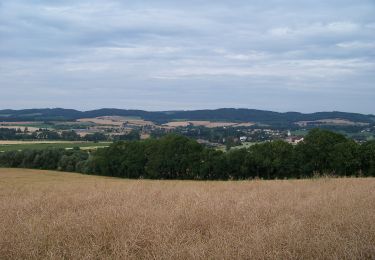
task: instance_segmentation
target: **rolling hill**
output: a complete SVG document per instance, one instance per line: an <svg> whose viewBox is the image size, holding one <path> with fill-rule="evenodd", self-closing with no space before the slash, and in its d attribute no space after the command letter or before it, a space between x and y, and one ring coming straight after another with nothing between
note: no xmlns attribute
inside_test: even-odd
<svg viewBox="0 0 375 260"><path fill-rule="evenodd" d="M288 112L284 113L262 110L248 109L223 108L212 110L173 111L158 111L154 112L141 110L133 110L106 108L88 111L80 111L72 109L55 108L47 109L0 110L0 121L49 121L53 120L57 121L74 120L81 118L89 118L103 116L128 116L137 117L158 123L164 123L175 120L201 120L220 121L253 122L276 126L288 125L302 121L311 121L331 119L340 119L355 122L375 124L375 115L368 115L356 113L338 112L339 111L327 112L320 112L307 114L296 112Z"/></svg>

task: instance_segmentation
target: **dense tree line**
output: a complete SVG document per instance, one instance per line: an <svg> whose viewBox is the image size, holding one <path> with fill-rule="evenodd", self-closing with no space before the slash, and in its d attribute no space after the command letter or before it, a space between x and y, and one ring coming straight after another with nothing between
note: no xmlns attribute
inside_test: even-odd
<svg viewBox="0 0 375 260"><path fill-rule="evenodd" d="M0 166L7 167L19 167L45 169L54 169L100 175L128 178L171 179L219 180L260 178L267 179L304 178L326 174L338 176L375 176L375 141L370 141L363 144L358 144L342 135L325 130L314 129L306 136L305 140L297 145L292 145L283 141L276 141L257 144L246 149L238 149L225 152L202 146L192 139L178 135L170 135L157 139L152 139L141 141L124 141L116 142L108 148L100 149L90 155L86 152L78 150L67 151L59 149L51 149L36 151L11 152L0 154Z"/></svg>
<svg viewBox="0 0 375 260"><path fill-rule="evenodd" d="M44 129L40 129L36 131L32 132L29 132L27 127L23 130L19 129L21 128L16 129L8 128L0 128L0 140L66 140L73 141L84 140L74 131L62 131L61 133L53 130Z"/></svg>
<svg viewBox="0 0 375 260"><path fill-rule="evenodd" d="M126 140L128 141L139 140L140 138L139 132L134 130L129 133L115 136L110 136L100 132L84 135L86 136L81 136L72 130L59 132L54 130L45 129L41 129L34 132L29 132L26 127L25 130L17 129L0 128L0 140L53 140L76 141L91 141L95 142L113 140L117 141L120 140Z"/></svg>
<svg viewBox="0 0 375 260"><path fill-rule="evenodd" d="M3 167L30 168L36 169L53 170L57 170L75 172L84 172L84 167L88 160L89 156L88 152L77 149L68 150L62 149L48 148L41 150L34 150L12 151L0 153L0 166Z"/></svg>

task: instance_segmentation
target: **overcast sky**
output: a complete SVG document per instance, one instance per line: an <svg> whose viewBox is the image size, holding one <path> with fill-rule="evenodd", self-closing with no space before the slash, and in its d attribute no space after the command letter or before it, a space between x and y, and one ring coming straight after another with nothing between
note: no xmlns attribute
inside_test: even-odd
<svg viewBox="0 0 375 260"><path fill-rule="evenodd" d="M30 108L57 107L74 108L83 110L106 107L160 110L193 109L228 107L253 108L280 111L296 111L307 112L335 110L375 114L375 0L238 0L191 0L187 1L171 0L128 1L100 0L0 0L0 108Z"/></svg>

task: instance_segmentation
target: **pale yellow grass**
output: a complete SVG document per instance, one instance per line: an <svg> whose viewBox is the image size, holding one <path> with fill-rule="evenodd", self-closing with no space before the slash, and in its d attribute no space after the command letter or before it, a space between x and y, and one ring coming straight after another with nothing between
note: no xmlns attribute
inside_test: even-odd
<svg viewBox="0 0 375 260"><path fill-rule="evenodd" d="M375 259L375 179L327 179L291 181L200 182L186 181L165 181L125 180L86 176L77 174L16 169L1 169L0 174L0 259L231 259Z"/></svg>

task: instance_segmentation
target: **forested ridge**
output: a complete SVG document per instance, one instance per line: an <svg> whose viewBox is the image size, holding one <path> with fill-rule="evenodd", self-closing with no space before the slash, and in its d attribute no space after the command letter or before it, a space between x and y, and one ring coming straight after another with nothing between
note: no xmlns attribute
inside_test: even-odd
<svg viewBox="0 0 375 260"><path fill-rule="evenodd" d="M0 166L56 170L78 172L89 174L127 178L170 179L210 180L249 179L257 178L266 179L305 178L326 174L337 176L375 176L375 141L358 144L342 135L322 129L313 129L299 145L292 145L283 141L265 142L246 148L225 152L202 146L192 139L178 135L168 135L158 139L150 139L142 141L126 141L116 142L109 147L91 153L77 149L73 150L54 149L13 151L0 154Z"/></svg>
<svg viewBox="0 0 375 260"><path fill-rule="evenodd" d="M372 124L375 123L375 116L356 113L336 112L338 111L328 112L320 112L307 114L296 112L288 112L284 113L253 109L246 109L224 108L209 110L175 111L153 111L118 109L107 108L89 111L81 111L70 109L54 108L56 109L36 109L14 110L0 110L0 121L25 121L74 120L81 118L88 118L104 116L125 116L137 117L158 123L165 123L169 121L184 119L189 120L229 121L242 122L254 122L276 126L289 126L295 122L338 118L348 120L355 122L360 122Z"/></svg>

